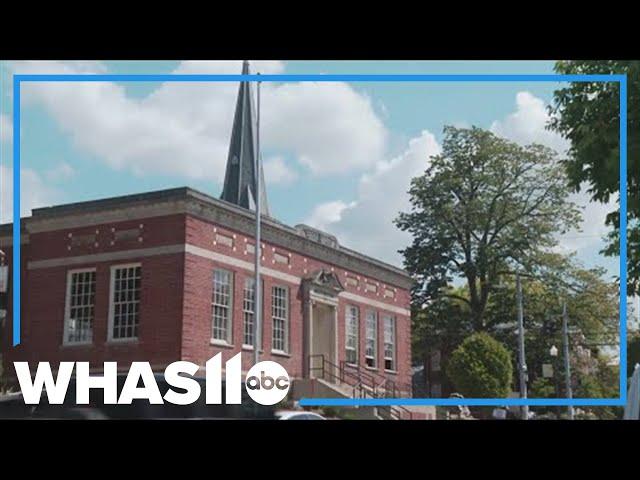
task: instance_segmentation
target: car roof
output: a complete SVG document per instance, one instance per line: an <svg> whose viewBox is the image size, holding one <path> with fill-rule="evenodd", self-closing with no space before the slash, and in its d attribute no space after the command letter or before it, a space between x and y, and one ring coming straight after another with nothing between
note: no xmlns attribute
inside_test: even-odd
<svg viewBox="0 0 640 480"><path fill-rule="evenodd" d="M275 413L276 416L281 417L288 417L296 415L312 415L322 417L319 414L314 412L302 410L280 410Z"/></svg>

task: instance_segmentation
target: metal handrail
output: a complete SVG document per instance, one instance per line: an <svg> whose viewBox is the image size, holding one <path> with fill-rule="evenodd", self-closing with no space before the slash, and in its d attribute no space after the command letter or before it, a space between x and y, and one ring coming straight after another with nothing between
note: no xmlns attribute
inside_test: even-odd
<svg viewBox="0 0 640 480"><path fill-rule="evenodd" d="M350 365L343 361L341 361L339 366L326 359L323 354L314 354L309 356L309 373L320 370L320 377L326 381L327 377L349 385L352 389L354 399L358 393L360 398L382 398L378 387L384 384L384 397L397 398L397 390L394 382L381 375L376 374L383 379L380 384L376 385L375 378L370 372L363 372L359 366ZM389 412L389 416L393 418L402 419L404 414L408 416L408 419L412 419L412 412L404 407L391 405L377 408L387 408ZM314 359L321 359L320 366L314 366ZM346 381L348 377L352 382ZM365 381L363 379L369 380L369 384Z"/></svg>

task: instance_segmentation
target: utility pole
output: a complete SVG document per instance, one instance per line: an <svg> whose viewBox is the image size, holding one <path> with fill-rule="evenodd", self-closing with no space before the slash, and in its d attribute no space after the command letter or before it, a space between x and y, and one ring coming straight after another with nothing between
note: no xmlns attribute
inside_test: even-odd
<svg viewBox="0 0 640 480"><path fill-rule="evenodd" d="M260 271L261 261L261 181L260 129L260 80L257 83L257 103L256 136L256 152L254 164L254 172L255 184L254 188L255 196L255 212L256 217L255 222L255 272L254 295L255 302L254 307L254 317L255 321L254 336L254 365L259 362L262 333L261 315L262 311L262 305L261 294L262 292Z"/></svg>
<svg viewBox="0 0 640 480"><path fill-rule="evenodd" d="M523 298L520 274L516 272L517 318L519 342L519 376L520 398L525 400L527 397L527 370L525 354L524 332L523 315ZM529 416L529 409L528 405L522 405L522 420L528 420Z"/></svg>
<svg viewBox="0 0 640 480"><path fill-rule="evenodd" d="M572 399L571 375L570 364L568 334L568 319L566 301L564 301L563 304L562 333L563 337L564 363L566 392L566 396L568 399ZM570 421L574 419L574 411L573 406L569 405L568 408L568 413Z"/></svg>

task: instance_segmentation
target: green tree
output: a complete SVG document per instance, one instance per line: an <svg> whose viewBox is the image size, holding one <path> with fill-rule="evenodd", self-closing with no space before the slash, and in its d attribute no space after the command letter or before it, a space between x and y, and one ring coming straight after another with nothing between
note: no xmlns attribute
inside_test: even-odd
<svg viewBox="0 0 640 480"><path fill-rule="evenodd" d="M574 340L580 339L582 346L590 349L595 355L609 345L614 346L619 337L618 320L618 291L614 282L606 281L603 277L604 271L600 269L584 269L565 258L563 263L558 262L549 276L538 279L525 278L522 283L523 295L524 324L526 330L525 343L529 380L530 385L542 375L542 364L553 363L548 350L554 345L562 351L561 313L563 300L567 302L568 323ZM514 321L517 315L515 302L516 290L513 279L505 278L505 282L495 291L487 308L487 330L498 340L504 343L511 350L514 363L517 357L517 338Z"/></svg>
<svg viewBox="0 0 640 480"><path fill-rule="evenodd" d="M556 376L552 384L559 389L549 396L561 396L565 394L562 373L562 357L551 357L549 351L553 344L562 352L561 318L562 301L566 301L573 349L579 345L590 350L593 357L606 354L608 346L615 346L619 339L618 318L618 290L615 282L606 280L602 269L584 269L571 257L557 255L549 257L542 278L522 278L525 331L525 345L528 369L530 396L535 397L535 386L540 386L537 382L549 383L542 375L543 364L553 363ZM428 302L419 309L414 307L412 332L414 360L420 362L435 349L441 350L445 359L457 348L462 340L474 332L468 304L458 297L469 298L467 286L452 289L446 290L450 295L439 297ZM494 288L485 313L486 331L509 350L513 365L517 365L517 353L518 349L515 320L517 316L515 283L512 276L504 276L501 283ZM578 368L573 368L574 381L579 382L583 372ZM514 371L513 384L517 387L519 378ZM442 381L449 385L452 381L447 377ZM539 413L550 409L538 409Z"/></svg>
<svg viewBox="0 0 640 480"><path fill-rule="evenodd" d="M455 297L445 296L433 299L421 308L414 308L412 314L412 351L415 363L420 362L435 349L440 350L446 356L454 350L464 338L473 333L470 322L470 313L468 304L456 297L468 297L466 288L448 289Z"/></svg>
<svg viewBox="0 0 640 480"><path fill-rule="evenodd" d="M551 113L550 128L560 133L570 141L569 157L565 162L572 189L578 192L585 187L592 200L607 203L620 192L619 175L619 159L620 91L618 82L575 82L554 92L554 102L550 109ZM627 231L628 261L627 265L629 294L639 293L640 281L640 161L640 137L632 132L640 131L640 61L562 61L556 63L555 70L563 74L627 74L627 131L627 192L628 226ZM611 227L608 246L602 251L607 255L619 256L619 208L607 215L606 224Z"/></svg>
<svg viewBox="0 0 640 480"><path fill-rule="evenodd" d="M535 273L545 252L556 243L554 235L576 225L580 217L574 205L567 201L568 188L564 172L555 152L540 145L520 146L479 128L463 129L445 127L442 154L432 157L424 175L414 178L409 189L412 211L399 214L396 223L399 228L412 234L414 242L403 251L406 269L418 280L413 292L415 304L420 305L441 295L456 296L444 290L454 278L465 278L469 297L457 297L469 306L474 331L485 330L484 314L491 291L503 271L519 268Z"/></svg>
<svg viewBox="0 0 640 480"><path fill-rule="evenodd" d="M611 365L607 363L607 359L597 355L596 360L597 366L592 371L585 375L580 376L577 380L577 387L574 395L579 398L615 398L619 396L619 369L617 365ZM587 413L587 418L592 417L609 420L622 417L622 410L620 407L581 407L580 409Z"/></svg>
<svg viewBox="0 0 640 480"><path fill-rule="evenodd" d="M531 383L529 391L529 398L553 398L557 396L556 389L551 379L539 377Z"/></svg>
<svg viewBox="0 0 640 480"><path fill-rule="evenodd" d="M485 397L496 398L503 398L509 395L513 371L510 352L499 342L486 333L476 333L466 338L452 354L446 366L446 372L458 391L466 397L481 398Z"/></svg>

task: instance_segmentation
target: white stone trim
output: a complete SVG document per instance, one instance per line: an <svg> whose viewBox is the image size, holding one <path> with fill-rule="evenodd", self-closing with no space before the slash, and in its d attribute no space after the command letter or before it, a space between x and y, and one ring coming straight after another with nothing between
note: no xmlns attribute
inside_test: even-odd
<svg viewBox="0 0 640 480"><path fill-rule="evenodd" d="M169 254L182 253L185 251L185 245L180 244L138 249L126 250L115 252L100 253L40 260L30 261L27 265L27 269L32 270L46 268L87 264L124 260L135 258Z"/></svg>
<svg viewBox="0 0 640 480"><path fill-rule="evenodd" d="M339 294L340 297L367 305L375 307L386 311L395 313L406 316L410 316L410 310L402 308L397 306L363 297L349 292L344 291Z"/></svg>
<svg viewBox="0 0 640 480"><path fill-rule="evenodd" d="M239 259L217 252L206 249L190 244L175 244L166 246L93 254L32 261L28 262L27 268L31 270L64 266L70 266L122 260L168 254L183 253L188 253L248 271L254 271L254 263ZM347 291L339 293L339 297L405 316L410 316L410 310L398 306L364 297ZM263 266L262 271L264 275L297 285L301 284L303 278Z"/></svg>
<svg viewBox="0 0 640 480"><path fill-rule="evenodd" d="M239 259L190 244L185 244L185 252L198 256L246 270L250 271L254 271L254 263ZM301 283L302 279L299 277L268 268L263 266L261 270L263 274L284 281L298 285Z"/></svg>

